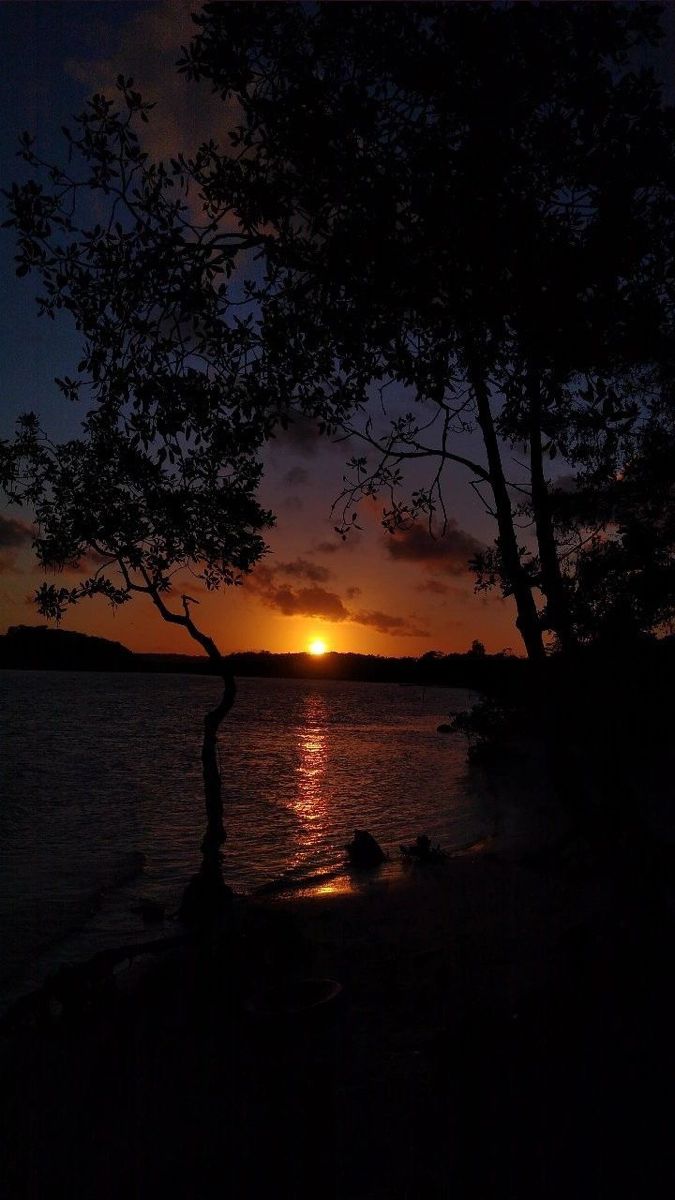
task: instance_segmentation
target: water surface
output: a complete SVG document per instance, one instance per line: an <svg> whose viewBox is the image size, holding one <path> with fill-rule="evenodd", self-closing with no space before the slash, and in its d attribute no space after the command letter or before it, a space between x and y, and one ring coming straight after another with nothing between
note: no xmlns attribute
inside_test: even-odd
<svg viewBox="0 0 675 1200"><path fill-rule="evenodd" d="M201 716L218 699L218 679L179 675L0 671L0 735L4 752L0 809L2 958L4 979L15 978L20 968L38 970L59 943L63 957L83 956L107 945L147 936L140 920L128 908L139 895L153 896L175 909L184 884L197 866L204 825L200 758ZM368 828L391 854L423 831L452 851L490 832L489 804L472 786L463 739L438 735L437 724L469 704L472 696L463 690L401 687L390 684L241 679L237 703L223 725L219 743L228 835L225 851L225 878L238 891L250 891L280 878L320 889L344 869L344 846L355 828Z"/></svg>

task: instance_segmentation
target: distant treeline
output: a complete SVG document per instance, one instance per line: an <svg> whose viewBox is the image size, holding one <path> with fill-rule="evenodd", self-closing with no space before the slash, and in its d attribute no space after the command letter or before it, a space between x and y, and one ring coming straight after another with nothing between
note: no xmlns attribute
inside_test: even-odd
<svg viewBox="0 0 675 1200"><path fill-rule="evenodd" d="M433 651L418 658L410 657L394 658L372 655L330 652L320 656L301 653L242 652L228 655L225 660L235 676L245 677L322 679L465 687L481 690L500 680L515 679L528 669L525 660L506 655L489 655L473 650L467 653L443 655ZM135 654L120 643L79 633L45 627L15 626L0 638L0 668L24 669L210 674L217 673L209 658L176 654Z"/></svg>
<svg viewBox="0 0 675 1200"><path fill-rule="evenodd" d="M433 650L419 657L395 657L331 652L318 657L305 653L242 652L226 656L226 663L236 677L317 679L392 683L404 685L463 687L500 697L507 702L520 701L530 690L529 684L534 678L529 661L506 653L490 655L476 642L470 652L444 655ZM557 693L561 723L567 706L579 712L587 707L589 723L599 722L601 709L606 716L621 707L630 714L636 730L648 721L660 727L672 718L672 681L675 668L675 637L591 647L570 658L553 655L532 694L540 698L549 691ZM217 673L209 658L175 654L136 654L118 642L79 633L45 627L16 626L0 637L0 668L56 670L210 674Z"/></svg>
<svg viewBox="0 0 675 1200"><path fill-rule="evenodd" d="M91 670L134 670L136 657L131 651L120 643L106 639L43 626L31 627L22 625L9 628L6 635L0 637L0 667L24 669Z"/></svg>

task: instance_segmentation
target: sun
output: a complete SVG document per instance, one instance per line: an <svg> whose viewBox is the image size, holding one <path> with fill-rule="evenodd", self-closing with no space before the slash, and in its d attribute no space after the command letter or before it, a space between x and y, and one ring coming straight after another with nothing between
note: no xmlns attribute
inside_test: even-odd
<svg viewBox="0 0 675 1200"><path fill-rule="evenodd" d="M327 649L326 642L320 638L315 638L308 644L308 651L311 655L320 656L326 653Z"/></svg>

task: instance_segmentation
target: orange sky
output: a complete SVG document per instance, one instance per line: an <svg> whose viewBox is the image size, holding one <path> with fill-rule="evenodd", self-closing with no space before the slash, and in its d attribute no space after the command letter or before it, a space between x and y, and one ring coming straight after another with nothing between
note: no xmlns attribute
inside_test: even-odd
<svg viewBox="0 0 675 1200"><path fill-rule="evenodd" d="M223 651L267 649L280 652L304 650L314 637L322 637L329 649L386 655L419 655L429 650L465 651L476 637L492 652L508 647L521 653L512 604L496 595L476 596L466 557L479 538L456 525L434 542L421 526L394 538L383 531L373 505L360 515L361 531L343 543L334 530L329 507L340 486L341 460L334 450L318 449L312 457L296 457L286 447L268 467L263 497L278 515L278 525L269 535L270 551L241 587L208 594L193 579L185 578L184 589L200 603L194 609L195 621L215 638ZM103 599L85 600L67 614L62 627L113 638L138 651L200 652L185 633L166 624L146 597L137 597L114 612ZM0 625L42 623L30 597L42 577L37 571L29 544L29 530L20 509L5 509L0 525L0 614ZM79 575L69 572L51 582L74 584Z"/></svg>
<svg viewBox="0 0 675 1200"><path fill-rule="evenodd" d="M396 629L386 633L352 619L337 621L301 613L290 615L268 606L246 586L206 597L198 592L199 606L194 608L195 621L217 641L223 652L252 649L280 652L305 650L312 639L321 636L329 649L391 656L420 655L431 649L447 652L467 650L475 636L482 640L490 652L510 647L521 653L510 602L453 597L446 604L444 596L422 603L415 591L414 568L398 568L399 579L394 592L389 570L379 583L362 588L361 600L368 604L367 614L391 616L391 611L410 613L423 635L402 636ZM85 601L66 615L62 627L118 640L136 651L194 653L200 652L188 636L163 622L149 600L141 596L113 612L102 599ZM3 572L0 588L1 629L14 624L44 624L29 597L40 577L30 566L27 554L16 555L14 568Z"/></svg>

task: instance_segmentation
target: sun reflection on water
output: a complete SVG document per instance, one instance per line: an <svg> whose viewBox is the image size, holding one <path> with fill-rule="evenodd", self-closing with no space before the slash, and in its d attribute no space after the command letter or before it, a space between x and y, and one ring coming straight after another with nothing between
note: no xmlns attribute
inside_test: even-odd
<svg viewBox="0 0 675 1200"><path fill-rule="evenodd" d="M329 757L328 706L321 693L310 693L304 700L301 720L297 727L295 778L295 786L291 804L298 821L296 836L296 852L293 859L294 868L313 856L325 837L327 821L327 772Z"/></svg>
<svg viewBox="0 0 675 1200"><path fill-rule="evenodd" d="M298 728L298 760L296 770L297 793L294 806L297 813L303 820L313 822L320 820L325 803L325 779L328 760L327 718L328 714L325 699L319 694L315 693L307 696L304 704L303 721Z"/></svg>

